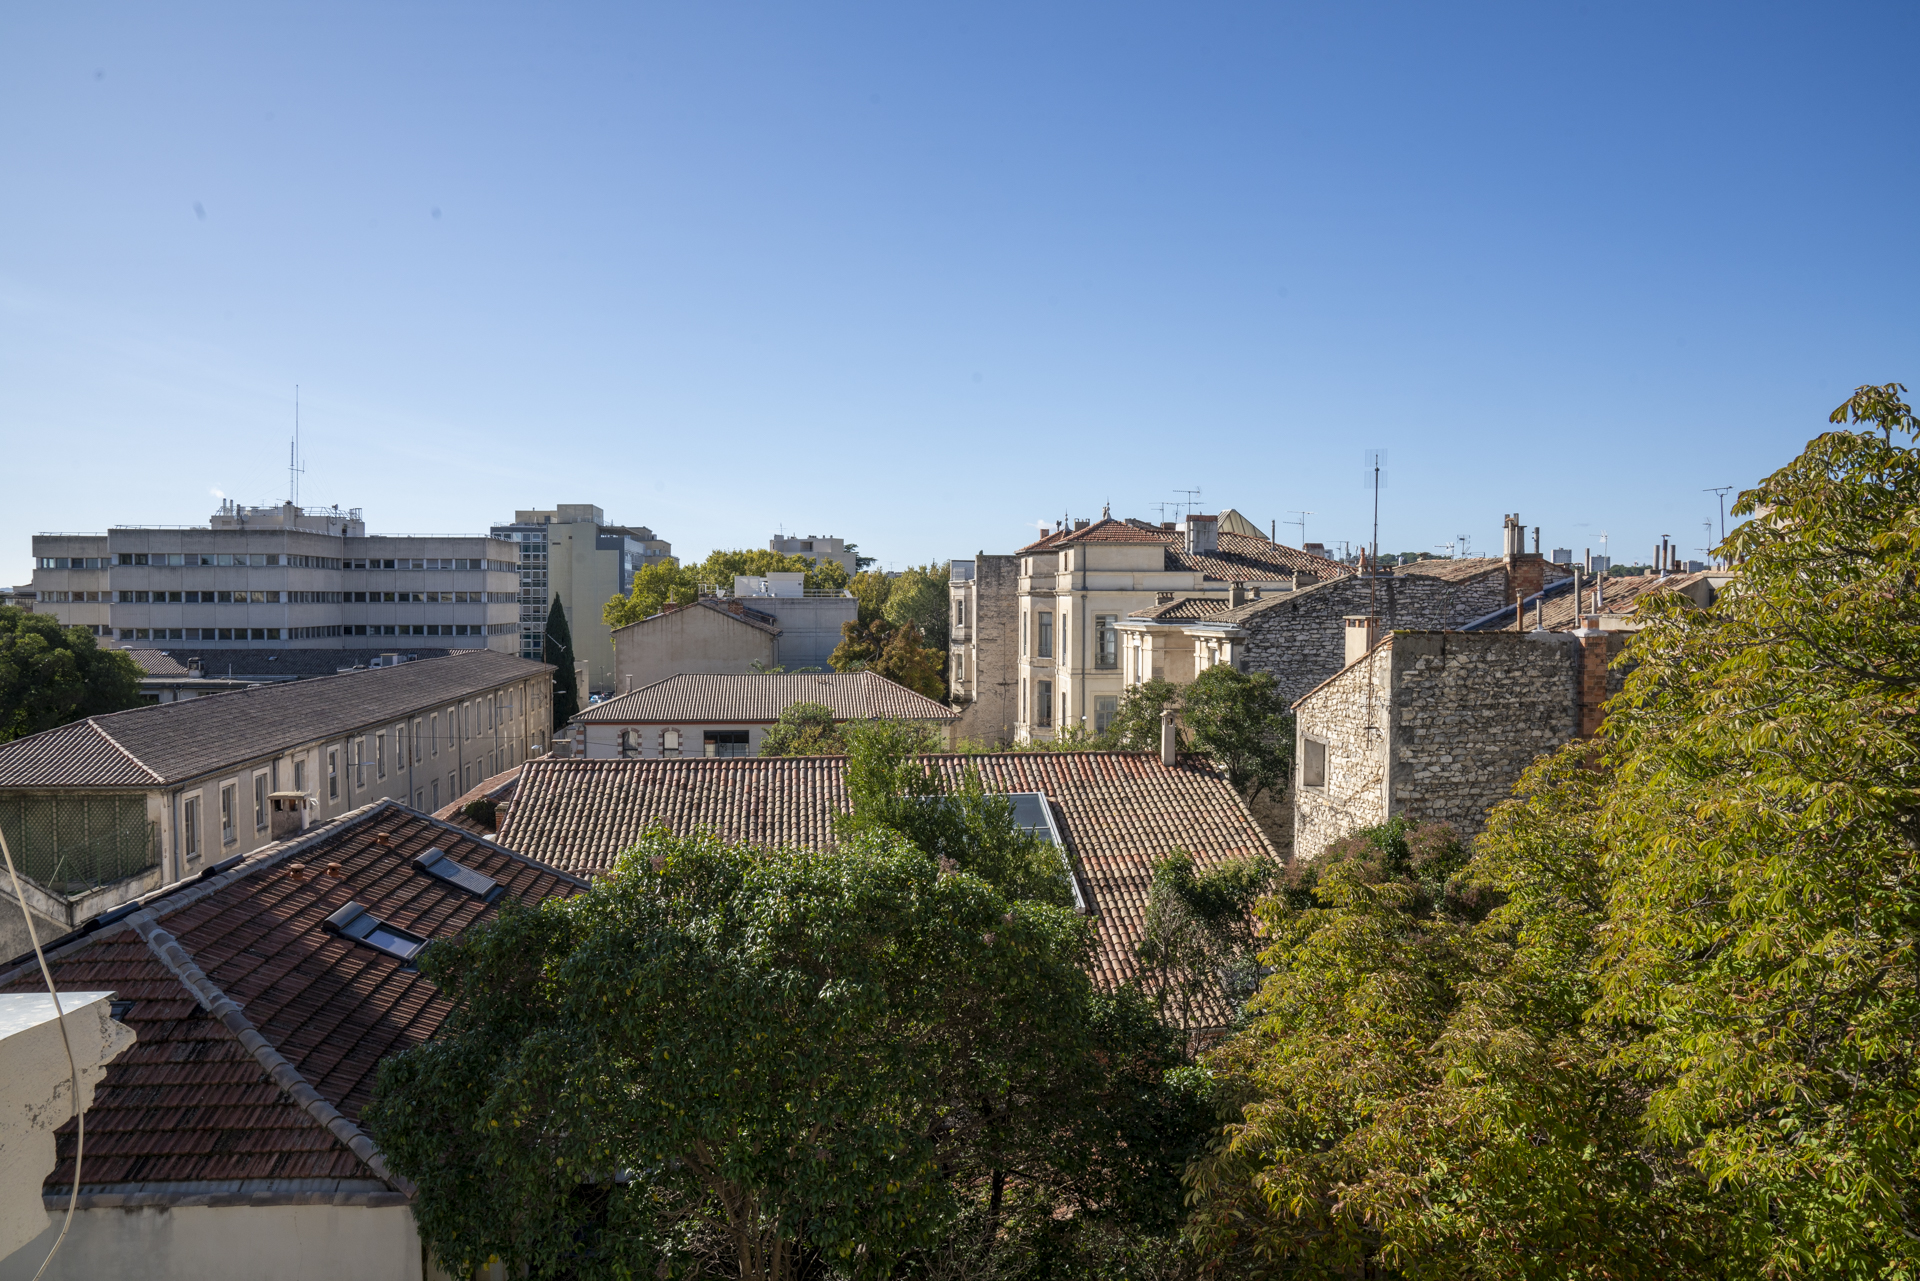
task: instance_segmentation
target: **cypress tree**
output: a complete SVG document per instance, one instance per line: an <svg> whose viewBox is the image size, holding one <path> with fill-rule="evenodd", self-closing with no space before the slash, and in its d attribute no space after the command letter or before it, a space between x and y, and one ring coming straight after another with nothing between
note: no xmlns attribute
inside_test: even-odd
<svg viewBox="0 0 1920 1281"><path fill-rule="evenodd" d="M553 729L560 730L579 711L580 703L575 661L570 632L561 601L556 593L553 599L546 625L543 661L554 666Z"/></svg>

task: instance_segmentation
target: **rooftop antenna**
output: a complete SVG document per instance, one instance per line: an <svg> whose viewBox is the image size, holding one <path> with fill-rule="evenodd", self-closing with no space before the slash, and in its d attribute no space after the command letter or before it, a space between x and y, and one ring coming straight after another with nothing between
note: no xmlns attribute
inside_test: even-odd
<svg viewBox="0 0 1920 1281"><path fill-rule="evenodd" d="M1298 518L1290 520L1289 524L1298 526L1300 532L1300 546L1304 548L1306 541L1306 518L1317 513L1310 511L1297 511L1291 514Z"/></svg>
<svg viewBox="0 0 1920 1281"><path fill-rule="evenodd" d="M1202 491L1198 486L1191 489L1174 491L1187 496L1174 505L1182 507L1184 516L1190 516L1193 510L1198 504Z"/></svg>
<svg viewBox="0 0 1920 1281"><path fill-rule="evenodd" d="M1722 486L1718 487L1708 487L1702 491L1715 493L1719 501L1720 516L1719 523L1720 541L1724 543L1725 537L1724 519L1725 515L1725 495L1732 490L1733 486Z"/></svg>
<svg viewBox="0 0 1920 1281"><path fill-rule="evenodd" d="M1471 535L1464 533L1456 535L1459 551L1459 557L1463 559L1471 558Z"/></svg>
<svg viewBox="0 0 1920 1281"><path fill-rule="evenodd" d="M300 435L299 416L299 386L295 384L294 425L292 441L290 447L290 480L289 505L299 507L299 477L305 470L299 459L299 439Z"/></svg>
<svg viewBox="0 0 1920 1281"><path fill-rule="evenodd" d="M1377 617L1375 600L1378 562L1378 530L1379 490L1385 479L1385 468L1388 458L1387 451L1383 449L1368 449L1363 452L1363 461L1367 469L1364 480L1373 487L1373 514L1372 535L1368 550L1369 572L1369 617L1371 626L1377 630Z"/></svg>

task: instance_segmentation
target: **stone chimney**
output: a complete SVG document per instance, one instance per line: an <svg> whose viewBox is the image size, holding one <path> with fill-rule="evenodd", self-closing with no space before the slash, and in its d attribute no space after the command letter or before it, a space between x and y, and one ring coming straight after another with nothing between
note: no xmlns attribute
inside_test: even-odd
<svg viewBox="0 0 1920 1281"><path fill-rule="evenodd" d="M1160 759L1164 766L1171 767L1176 763L1178 740L1175 712L1171 709L1162 709L1161 721Z"/></svg>
<svg viewBox="0 0 1920 1281"><path fill-rule="evenodd" d="M1190 554L1215 554L1218 549L1218 515L1206 515L1190 514L1185 524L1185 551Z"/></svg>
<svg viewBox="0 0 1920 1281"><path fill-rule="evenodd" d="M1239 607L1246 603L1247 597L1246 586L1242 581L1234 580L1229 583L1229 605L1233 608Z"/></svg>
<svg viewBox="0 0 1920 1281"><path fill-rule="evenodd" d="M1544 583L1545 559L1537 552L1526 551L1526 527L1521 524L1518 514L1510 514L1505 517L1504 540L1504 559L1507 578L1507 601L1516 606L1515 630L1524 630L1521 606L1526 599L1540 592Z"/></svg>
<svg viewBox="0 0 1920 1281"><path fill-rule="evenodd" d="M1371 651L1377 639L1378 621L1370 616L1355 615L1345 617L1345 657L1344 666L1350 666Z"/></svg>
<svg viewBox="0 0 1920 1281"><path fill-rule="evenodd" d="M1300 571L1295 573L1293 580L1293 590L1300 590L1306 587L1316 584L1320 581L1320 576L1316 572Z"/></svg>

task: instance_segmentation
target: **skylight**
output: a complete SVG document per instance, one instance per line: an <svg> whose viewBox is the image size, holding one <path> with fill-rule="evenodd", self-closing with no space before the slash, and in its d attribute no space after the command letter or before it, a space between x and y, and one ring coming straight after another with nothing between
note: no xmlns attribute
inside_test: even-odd
<svg viewBox="0 0 1920 1281"><path fill-rule="evenodd" d="M363 905L351 902L327 918L322 928L362 943L409 963L413 960L426 943L426 939L384 922Z"/></svg>
<svg viewBox="0 0 1920 1281"><path fill-rule="evenodd" d="M491 878L458 862L438 847L433 847L413 860L418 870L463 890L489 903L493 902L505 889Z"/></svg>
<svg viewBox="0 0 1920 1281"><path fill-rule="evenodd" d="M1013 807L1013 819L1016 826L1034 836L1053 845L1059 852L1064 874L1072 895L1076 911L1085 913L1089 910L1078 879L1073 871L1069 855L1053 816L1052 808L1043 793L1006 793Z"/></svg>

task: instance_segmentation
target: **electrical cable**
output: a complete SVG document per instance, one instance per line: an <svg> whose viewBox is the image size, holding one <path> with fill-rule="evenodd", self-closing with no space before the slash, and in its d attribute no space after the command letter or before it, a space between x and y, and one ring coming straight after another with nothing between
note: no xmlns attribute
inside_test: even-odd
<svg viewBox="0 0 1920 1281"><path fill-rule="evenodd" d="M0 856L4 856L16 900L21 909L31 942L56 1013L56 1020L69 1064L73 1107L77 1128L74 1180L68 1208L60 1233L32 1281L40 1281L68 1233L77 1204L78 1191L81 1184L81 1166L84 1150L84 1111L81 1106L77 1069L58 993L40 945L18 874L5 839L4 832L0 830Z"/></svg>

